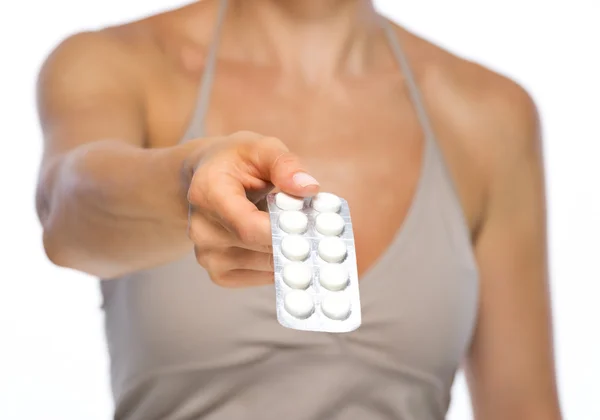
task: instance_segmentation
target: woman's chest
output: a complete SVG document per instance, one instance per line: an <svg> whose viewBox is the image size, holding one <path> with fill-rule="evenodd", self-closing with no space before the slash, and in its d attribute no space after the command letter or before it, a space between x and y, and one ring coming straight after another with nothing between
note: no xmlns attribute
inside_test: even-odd
<svg viewBox="0 0 600 420"><path fill-rule="evenodd" d="M291 151L300 157L308 172L318 180L323 191L332 192L345 198L350 205L358 254L359 272L365 272L386 249L401 226L413 199L422 169L424 137L410 106L403 107L399 100L385 108L373 108L358 100L356 104L348 104L341 100L301 101L291 104L286 101L277 102L276 98L265 102L259 100L241 106L240 101L225 100L216 96L207 115L205 131L208 135L234 132L242 129L281 139Z"/></svg>
<svg viewBox="0 0 600 420"><path fill-rule="evenodd" d="M191 137L212 136L224 136L242 130L279 138L296 154L300 156L308 171L319 180L323 191L329 191L344 197L350 205L358 254L359 272L365 272L385 251L402 226L416 195L420 179L424 173L425 136L414 107L402 83L396 78L381 82L349 87L333 87L329 90L317 92L289 91L275 83L270 83L252 75L233 77L226 72L216 78L205 107L201 100L185 123L194 123ZM467 181L471 173L462 171L467 165L459 159L450 166L458 169L458 188L469 222L476 220L480 207ZM169 139L169 133L185 131L185 126L176 115L179 104L163 110L163 116L171 114L172 118L162 118L153 131L164 133L154 138ZM165 97L163 104L176 101L170 97ZM157 116L157 108L152 108Z"/></svg>

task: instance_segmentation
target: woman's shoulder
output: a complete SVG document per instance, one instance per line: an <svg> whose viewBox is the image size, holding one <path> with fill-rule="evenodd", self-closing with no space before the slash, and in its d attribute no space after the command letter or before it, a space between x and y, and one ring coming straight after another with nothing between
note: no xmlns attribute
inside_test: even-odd
<svg viewBox="0 0 600 420"><path fill-rule="evenodd" d="M196 2L189 5L140 18L135 20L92 30L87 30L69 35L54 48L51 54L62 53L69 53L75 56L83 56L87 50L98 56L98 60L108 63L119 62L122 66L137 65L139 70L162 69L165 65L186 70L194 70L194 67L201 67L207 46L210 40L217 11L212 2ZM190 59L189 51L195 51L194 59Z"/></svg>
<svg viewBox="0 0 600 420"><path fill-rule="evenodd" d="M446 153L452 167L461 169L455 171L468 173L469 182L475 185L480 197L487 197L490 184L499 173L505 173L502 168L510 163L526 159L529 154L540 147L539 125L537 108L529 92L516 81L473 60L461 56L399 26L396 30L412 68L440 144Z"/></svg>

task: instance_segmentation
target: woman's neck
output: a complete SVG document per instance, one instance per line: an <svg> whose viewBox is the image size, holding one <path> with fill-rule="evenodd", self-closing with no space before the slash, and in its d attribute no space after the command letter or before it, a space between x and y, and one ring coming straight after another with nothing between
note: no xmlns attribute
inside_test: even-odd
<svg viewBox="0 0 600 420"><path fill-rule="evenodd" d="M250 58L259 62L276 63L285 72L301 78L308 84L321 83L331 78L338 73L361 73L369 62L373 44L381 38L380 21L371 0L230 0L230 7L231 30L236 32Z"/></svg>

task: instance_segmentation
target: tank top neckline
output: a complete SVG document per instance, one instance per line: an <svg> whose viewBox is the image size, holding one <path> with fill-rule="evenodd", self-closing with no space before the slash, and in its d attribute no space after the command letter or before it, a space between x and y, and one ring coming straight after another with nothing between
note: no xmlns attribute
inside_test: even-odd
<svg viewBox="0 0 600 420"><path fill-rule="evenodd" d="M404 82L409 92L410 99L415 110L423 135L424 142L418 179L405 215L400 225L396 230L391 241L383 251L361 276L361 283L366 284L365 280L375 276L401 248L410 237L411 233L418 227L418 215L421 213L425 195L436 163L443 164L436 138L423 100L414 75L395 29L387 19L381 17L380 21L392 53L404 77ZM183 138L182 142L205 135L205 119L210 103L210 96L217 66L217 56L224 22L227 11L228 0L220 0L216 22L207 55L206 62L200 81L198 92L198 97L194 113ZM461 209L462 221L467 224Z"/></svg>

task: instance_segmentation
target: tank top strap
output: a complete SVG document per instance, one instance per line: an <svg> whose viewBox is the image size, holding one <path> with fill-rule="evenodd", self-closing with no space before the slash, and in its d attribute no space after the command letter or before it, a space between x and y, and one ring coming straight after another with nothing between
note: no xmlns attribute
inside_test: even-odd
<svg viewBox="0 0 600 420"><path fill-rule="evenodd" d="M399 66L401 71L405 78L405 84L407 88L414 108L425 137L426 145L429 148L437 143L435 137L434 131L419 88L408 59L403 49L397 33L389 20L383 18L382 23L387 39L393 55Z"/></svg>
<svg viewBox="0 0 600 420"><path fill-rule="evenodd" d="M183 141L204 136L205 132L205 120L209 105L211 92L216 69L217 56L223 24L227 9L228 4L228 0L220 0L219 4L216 24L213 33L199 87L197 101L191 121L183 138Z"/></svg>
<svg viewBox="0 0 600 420"><path fill-rule="evenodd" d="M436 206L444 219L446 228L456 251L460 254L458 258L472 266L476 265L472 249L469 227L456 186L435 134L432 123L415 77L407 57L402 47L399 37L392 24L386 19L382 19L387 39L393 54L405 78L405 84L425 137L425 146L420 183L417 188L416 202L422 200L426 190L435 197Z"/></svg>

